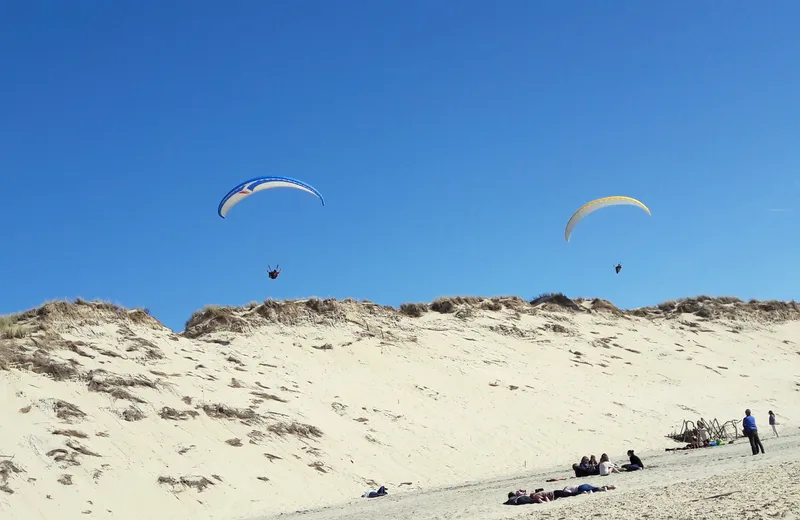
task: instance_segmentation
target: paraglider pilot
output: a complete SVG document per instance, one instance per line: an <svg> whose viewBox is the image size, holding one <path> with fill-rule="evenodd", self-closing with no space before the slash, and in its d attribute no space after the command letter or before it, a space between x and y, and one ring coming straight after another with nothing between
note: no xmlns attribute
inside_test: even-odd
<svg viewBox="0 0 800 520"><path fill-rule="evenodd" d="M615 268L616 274L620 274L618 273L622 270L622 266L621 263L620 263L615 266Z"/></svg>
<svg viewBox="0 0 800 520"><path fill-rule="evenodd" d="M279 266L280 265L277 265L275 270L272 270L270 266L268 266L268 275L270 279L276 279L280 273L281 272Z"/></svg>

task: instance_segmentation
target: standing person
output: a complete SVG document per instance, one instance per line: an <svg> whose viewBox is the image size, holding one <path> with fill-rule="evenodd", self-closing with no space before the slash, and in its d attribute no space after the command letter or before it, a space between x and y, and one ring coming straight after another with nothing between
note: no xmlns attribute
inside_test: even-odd
<svg viewBox="0 0 800 520"><path fill-rule="evenodd" d="M757 455L759 453L759 449L762 454L764 453L764 449L759 437L756 425L755 419L751 414L751 409L746 409L742 424L744 433L749 439L753 455Z"/></svg>
<svg viewBox="0 0 800 520"><path fill-rule="evenodd" d="M771 410L768 412L769 416L769 423L776 437L779 437L778 433L776 429L776 419L774 414Z"/></svg>

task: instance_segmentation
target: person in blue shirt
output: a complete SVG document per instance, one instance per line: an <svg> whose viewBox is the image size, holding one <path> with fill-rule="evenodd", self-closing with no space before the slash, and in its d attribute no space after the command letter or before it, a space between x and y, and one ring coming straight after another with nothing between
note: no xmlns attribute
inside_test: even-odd
<svg viewBox="0 0 800 520"><path fill-rule="evenodd" d="M742 422L743 430L744 434L748 437L753 455L757 455L760 448L760 453L764 454L764 449L759 437L756 425L755 419L751 414L751 409L745 409L745 416Z"/></svg>

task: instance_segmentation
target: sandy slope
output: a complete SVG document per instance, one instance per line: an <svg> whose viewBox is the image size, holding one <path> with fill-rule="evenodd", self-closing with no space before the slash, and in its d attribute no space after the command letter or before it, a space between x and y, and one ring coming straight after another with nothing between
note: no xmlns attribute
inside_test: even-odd
<svg viewBox="0 0 800 520"><path fill-rule="evenodd" d="M509 478L484 481L374 499L353 499L345 503L314 510L302 510L295 513L256 517L248 520L385 520L401 518L405 520L443 520L462 519L503 520L534 518L546 520L603 518L665 520L716 520L720 518L767 519L779 518L792 520L800 517L800 438L795 436L764 439L765 454L752 457L747 441L736 444L688 452L643 454L646 471L634 473L576 479L553 483L545 480L560 475L558 471L534 472ZM531 490L541 487L550 490L587 482L596 486L614 484L617 490L559 500L546 504L515 506L501 505L508 492L521 488Z"/></svg>
<svg viewBox="0 0 800 520"><path fill-rule="evenodd" d="M371 303L318 302L254 305L238 310L211 310L194 317L186 332L178 336L142 312L114 309L107 305L52 303L13 319L14 326L25 327L24 337L2 341L0 383L5 397L0 420L0 487L0 515L4 518L237 518L319 507L356 497L373 484L387 484L394 496L462 482L491 479L558 465L566 468L582 454L606 452L619 461L630 446L641 452L675 445L663 437L680 421L699 417L737 420L748 405L766 430L766 410L776 411L784 431L797 430L800 323L796 305L778 307L706 302L700 318L688 308L623 314L593 311L586 301L579 312L548 305L535 308L518 300L491 305L472 302L413 318Z"/></svg>

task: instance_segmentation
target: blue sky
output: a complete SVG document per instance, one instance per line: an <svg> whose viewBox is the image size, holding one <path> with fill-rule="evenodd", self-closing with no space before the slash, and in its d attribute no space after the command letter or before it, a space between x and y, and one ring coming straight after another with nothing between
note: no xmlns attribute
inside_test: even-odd
<svg viewBox="0 0 800 520"><path fill-rule="evenodd" d="M118 2L41 0L0 6L0 172L4 202L0 209L5 226L0 264L0 313L22 310L54 298L102 298L128 306L145 306L170 327L180 330L191 312L209 303L240 304L268 298L356 297L393 305L453 294L517 294L528 298L545 291L607 298L626 308L698 293L786 299L798 296L800 129L799 3L582 1L407 1ZM215 213L221 197L241 180L271 174L295 177L315 185L327 199L324 208L310 195L289 189L258 193L236 206L224 221ZM632 207L610 208L587 217L566 244L562 229L573 211L592 198L628 194L650 205L652 217ZM279 262L284 272L271 282L264 271ZM611 268L620 260L626 268L617 277Z"/></svg>

